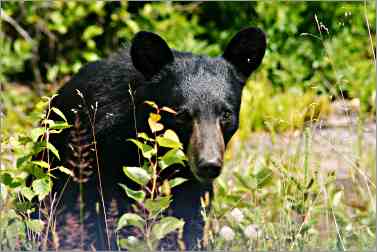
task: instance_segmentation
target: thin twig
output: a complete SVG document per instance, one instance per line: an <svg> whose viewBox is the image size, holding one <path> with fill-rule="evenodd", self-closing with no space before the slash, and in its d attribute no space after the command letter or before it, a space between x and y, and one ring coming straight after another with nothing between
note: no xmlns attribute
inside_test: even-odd
<svg viewBox="0 0 377 252"><path fill-rule="evenodd" d="M377 66L377 61L375 53L375 49L373 44L373 40L371 34L370 27L368 19L367 12L366 0L364 0L364 13L366 24L368 31L369 38L371 49L373 56L373 58L375 66Z"/></svg>
<svg viewBox="0 0 377 252"><path fill-rule="evenodd" d="M30 36L27 31L22 28L11 16L8 16L1 8L0 15L1 13L0 17L5 21L14 27L21 36L26 40L31 43L33 43L33 39Z"/></svg>
<svg viewBox="0 0 377 252"><path fill-rule="evenodd" d="M86 102L82 93L77 89L76 90L77 92L83 101L85 106L86 106L88 114L88 118L90 122L93 140L94 149L95 151L96 163L98 175L98 179L100 192L101 202L103 210L105 221L105 225L107 240L109 250L111 249L110 246L110 238L107 221L107 217L105 205L104 200L102 183L101 178L100 166L99 161L98 151L96 137L95 127L96 115L98 107L98 102L95 103L94 114L93 112L93 117L91 117L89 109L91 108Z"/></svg>

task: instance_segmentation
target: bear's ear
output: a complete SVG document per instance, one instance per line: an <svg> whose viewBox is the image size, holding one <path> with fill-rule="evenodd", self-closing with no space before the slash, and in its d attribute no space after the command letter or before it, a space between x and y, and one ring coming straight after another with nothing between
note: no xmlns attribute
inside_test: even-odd
<svg viewBox="0 0 377 252"><path fill-rule="evenodd" d="M172 52L166 42L159 36L150 32L142 31L137 33L134 37L132 41L130 52L132 61L135 68L143 74L146 78L150 78L161 70L165 65L174 61L174 57Z"/></svg>
<svg viewBox="0 0 377 252"><path fill-rule="evenodd" d="M237 70L243 74L245 78L248 78L251 73L260 65L264 56L266 47L266 37L263 31L257 28L247 28L242 30L235 35L229 43L224 51L223 58L232 64Z"/></svg>

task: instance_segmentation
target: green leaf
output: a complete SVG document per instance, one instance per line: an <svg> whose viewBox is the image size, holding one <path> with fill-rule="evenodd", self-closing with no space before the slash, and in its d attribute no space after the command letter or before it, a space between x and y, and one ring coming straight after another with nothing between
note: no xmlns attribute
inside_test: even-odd
<svg viewBox="0 0 377 252"><path fill-rule="evenodd" d="M46 148L49 150L60 160L60 157L58 151L51 143L47 142Z"/></svg>
<svg viewBox="0 0 377 252"><path fill-rule="evenodd" d="M84 54L83 55L84 59L90 62L91 61L95 61L100 59L100 57L95 52L86 51L82 53Z"/></svg>
<svg viewBox="0 0 377 252"><path fill-rule="evenodd" d="M172 179L168 181L168 182L170 186L170 188L172 188L181 184L187 181L189 179L178 177L173 179Z"/></svg>
<svg viewBox="0 0 377 252"><path fill-rule="evenodd" d="M129 139L129 141L133 142L142 152L143 157L149 159L154 155L155 155L155 149L150 146L146 144L140 142L140 141L133 139Z"/></svg>
<svg viewBox="0 0 377 252"><path fill-rule="evenodd" d="M32 138L31 138L27 136L20 136L18 139L19 143L23 145L27 144L28 143L33 141Z"/></svg>
<svg viewBox="0 0 377 252"><path fill-rule="evenodd" d="M57 65L55 65L53 66L48 68L46 78L47 76L47 80L51 82L55 82L56 78L58 75L59 69Z"/></svg>
<svg viewBox="0 0 377 252"><path fill-rule="evenodd" d="M51 110L53 111L66 122L67 122L67 120L63 113L58 108L54 107L52 107Z"/></svg>
<svg viewBox="0 0 377 252"><path fill-rule="evenodd" d="M172 148L177 148L177 149L182 147L182 144L178 142L172 140L163 136L157 136L156 140L161 147Z"/></svg>
<svg viewBox="0 0 377 252"><path fill-rule="evenodd" d="M141 132L136 135L138 136L136 137L141 138L148 141L153 141L153 139L149 138L147 134L143 132Z"/></svg>
<svg viewBox="0 0 377 252"><path fill-rule="evenodd" d="M129 197L133 199L140 203L144 200L145 196L145 192L140 190L138 191L133 190L124 185L125 184L119 184L125 191L128 197Z"/></svg>
<svg viewBox="0 0 377 252"><path fill-rule="evenodd" d="M159 197L153 200L149 199L148 198L145 202L145 206L152 216L154 216L158 214L164 210L169 207L171 201L170 196L166 196L162 197Z"/></svg>
<svg viewBox="0 0 377 252"><path fill-rule="evenodd" d="M31 201L34 196L36 195L32 190L30 187L23 186L22 188L21 186L20 192L22 195L30 201Z"/></svg>
<svg viewBox="0 0 377 252"><path fill-rule="evenodd" d="M26 224L28 228L32 231L36 233L39 233L43 231L44 226L44 222L42 220L36 219L32 219L34 220L26 220Z"/></svg>
<svg viewBox="0 0 377 252"><path fill-rule="evenodd" d="M256 174L257 184L258 188L261 188L268 184L272 179L272 170L267 168L263 168Z"/></svg>
<svg viewBox="0 0 377 252"><path fill-rule="evenodd" d="M43 168L47 168L47 169L51 166L46 162L41 160L39 161L32 161L32 163Z"/></svg>
<svg viewBox="0 0 377 252"><path fill-rule="evenodd" d="M48 119L47 120L46 118L42 120L41 123L41 124L45 125L49 125L47 126L49 127L55 123L54 120Z"/></svg>
<svg viewBox="0 0 377 252"><path fill-rule="evenodd" d="M47 178L43 178L35 180L34 180L32 184L32 187L34 191L38 196L38 198L40 201L43 200L44 197L48 195L51 189L51 184Z"/></svg>
<svg viewBox="0 0 377 252"><path fill-rule="evenodd" d="M255 178L251 177L244 178L244 177L237 172L233 174L234 175L236 179L239 183L241 188L242 187L243 187L248 190L253 190L257 189L257 183Z"/></svg>
<svg viewBox="0 0 377 252"><path fill-rule="evenodd" d="M11 176L12 175L8 173L4 173L0 175L0 182L7 186L11 188L16 188L21 185L21 182L16 179Z"/></svg>
<svg viewBox="0 0 377 252"><path fill-rule="evenodd" d="M57 169L66 174L70 176L74 177L74 174L72 170L71 172L71 170L67 168L62 166L55 167L57 168Z"/></svg>
<svg viewBox="0 0 377 252"><path fill-rule="evenodd" d="M146 243L144 242L139 242L139 240L134 236L128 236L126 239L122 238L118 240L118 246L122 249L126 249L129 251L148 251L150 250Z"/></svg>
<svg viewBox="0 0 377 252"><path fill-rule="evenodd" d="M127 177L128 177L140 185L144 186L151 180L151 176L149 175L147 171L139 167L123 167L123 170Z"/></svg>
<svg viewBox="0 0 377 252"><path fill-rule="evenodd" d="M152 228L152 230L151 232L154 237L159 240L163 238L168 234L178 229L182 230L184 223L185 222L174 217L165 217L160 220L159 223L155 224Z"/></svg>
<svg viewBox="0 0 377 252"><path fill-rule="evenodd" d="M173 131L169 129L167 130L166 130L162 137L160 136L156 139L159 145L163 147L172 148L182 148L182 144L181 144L179 139L176 133Z"/></svg>
<svg viewBox="0 0 377 252"><path fill-rule="evenodd" d="M144 229L145 221L143 218L136 214L130 213L124 213L120 218L117 226L116 231L118 231L125 227L129 225L138 227L139 228L142 230Z"/></svg>
<svg viewBox="0 0 377 252"><path fill-rule="evenodd" d="M37 127L39 128L34 128L30 131L30 135L34 143L35 142L36 142L39 137L45 133L45 128L41 127Z"/></svg>
<svg viewBox="0 0 377 252"><path fill-rule="evenodd" d="M174 164L179 164L184 165L184 161L187 160L187 159L183 151L179 149L173 149L171 150L170 150L161 157L159 159L159 167L162 169L164 169Z"/></svg>
<svg viewBox="0 0 377 252"><path fill-rule="evenodd" d="M86 41L91 38L102 34L103 32L103 31L102 27L94 25L90 25L92 26L89 26L85 29L83 34L82 37L84 41Z"/></svg>
<svg viewBox="0 0 377 252"><path fill-rule="evenodd" d="M54 123L49 126L49 128L51 133L56 133L52 131L53 130L60 130L64 129L69 128L72 126L66 122L55 121ZM56 132L59 133L60 133L60 131Z"/></svg>
<svg viewBox="0 0 377 252"><path fill-rule="evenodd" d="M152 107L157 110L158 108L157 104L155 102L151 101L145 101L144 103Z"/></svg>
<svg viewBox="0 0 377 252"><path fill-rule="evenodd" d="M29 155L24 156L17 159L16 163L16 167L19 168L21 167L21 165L30 159L32 155L29 154Z"/></svg>

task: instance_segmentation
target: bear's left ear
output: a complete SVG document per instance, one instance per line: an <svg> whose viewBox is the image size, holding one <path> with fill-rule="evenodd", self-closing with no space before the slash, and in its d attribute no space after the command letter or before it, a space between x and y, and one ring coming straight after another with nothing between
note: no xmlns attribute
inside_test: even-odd
<svg viewBox="0 0 377 252"><path fill-rule="evenodd" d="M132 41L130 52L132 61L135 68L143 74L146 78L150 78L154 75L158 73L164 66L174 61L174 57L171 50L167 44L161 37L156 34L149 32L143 31L139 31L135 36Z"/></svg>
<svg viewBox="0 0 377 252"><path fill-rule="evenodd" d="M243 74L245 78L248 78L251 73L260 65L264 56L266 47L266 37L263 31L258 28L247 28L242 30L235 35L227 46L223 55L223 58L232 64L237 70Z"/></svg>

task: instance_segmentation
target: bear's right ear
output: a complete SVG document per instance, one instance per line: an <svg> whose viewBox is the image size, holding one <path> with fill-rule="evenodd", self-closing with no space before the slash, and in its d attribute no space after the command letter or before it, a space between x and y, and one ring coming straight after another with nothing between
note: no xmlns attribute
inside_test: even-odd
<svg viewBox="0 0 377 252"><path fill-rule="evenodd" d="M137 70L141 72L146 78L149 78L156 74L166 65L174 61L174 57L172 52L166 42L159 36L151 32L141 31L136 34L133 39L130 51L131 57L133 64Z"/></svg>

